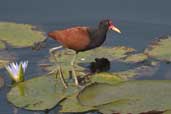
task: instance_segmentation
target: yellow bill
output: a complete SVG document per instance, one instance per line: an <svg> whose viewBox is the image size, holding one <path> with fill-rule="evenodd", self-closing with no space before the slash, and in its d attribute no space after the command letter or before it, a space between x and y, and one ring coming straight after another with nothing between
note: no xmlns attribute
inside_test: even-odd
<svg viewBox="0 0 171 114"><path fill-rule="evenodd" d="M121 31L113 25L110 25L109 28L110 29L120 34L121 34Z"/></svg>

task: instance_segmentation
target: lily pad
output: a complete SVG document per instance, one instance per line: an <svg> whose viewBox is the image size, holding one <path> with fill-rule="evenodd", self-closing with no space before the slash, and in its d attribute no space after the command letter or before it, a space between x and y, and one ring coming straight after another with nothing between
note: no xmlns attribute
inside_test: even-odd
<svg viewBox="0 0 171 114"><path fill-rule="evenodd" d="M160 81L154 80L156 81L147 80L143 80L145 81L128 81L116 84L117 85L103 84L93 84L89 86L82 90L78 96L78 99L80 103L84 106L94 106L100 110L100 112L107 114L116 113L126 114L129 113L137 114L142 112L146 112L154 110L159 111L164 111L170 109L171 105L170 99L171 97L171 81L169 80L164 80Z"/></svg>
<svg viewBox="0 0 171 114"><path fill-rule="evenodd" d="M120 82L130 80L134 80L141 77L148 77L153 76L156 71L158 70L160 65L159 62L153 61L152 61L148 63L148 65L143 64L136 67L120 71L110 72L105 72L97 73L89 75L86 75L86 71L84 71L83 67L82 70L76 68L77 77L78 75L81 79L82 78L84 84L88 83L92 83L96 82L101 83L115 84ZM70 67L69 66L64 66L63 64L62 68L64 76L65 79L69 79L71 75L71 74L68 72L72 70L68 68ZM54 71L59 67L54 65L46 68L47 69L50 71ZM83 80L85 79L86 81Z"/></svg>
<svg viewBox="0 0 171 114"><path fill-rule="evenodd" d="M69 96L74 93L77 92L77 88L71 86L66 89L65 89L60 81L60 80L57 79L55 75L51 75L49 76L43 76L36 78L20 83L19 82L16 86L11 89L7 95L7 99L13 104L17 107L18 107L30 110L43 110L50 109L52 108L62 100L68 96Z"/></svg>
<svg viewBox="0 0 171 114"><path fill-rule="evenodd" d="M159 67L159 63L154 63L156 64L152 63L155 65L147 66L143 65L132 69L124 70L126 71L113 72L109 72L97 73L93 75L90 76L90 80L93 82L91 83L96 82L101 83L116 84L122 82L122 81L133 80L139 77L144 76L144 77L151 76L157 71Z"/></svg>
<svg viewBox="0 0 171 114"><path fill-rule="evenodd" d="M93 50L86 51L84 52L80 52L78 55L76 63L78 63L89 62L94 61L95 58L98 58L105 57L111 60L118 59L125 57L127 54L127 53L135 51L135 49L122 46L117 46L119 47L112 47L114 48L106 47L100 47ZM59 61L62 63L66 63L66 62L70 63L71 59L72 60L74 52L70 50L63 50L61 51L56 51L55 56L56 54L56 56L58 60L60 56L61 57Z"/></svg>
<svg viewBox="0 0 171 114"><path fill-rule="evenodd" d="M0 42L0 49L4 49L5 48L5 44L1 41Z"/></svg>
<svg viewBox="0 0 171 114"><path fill-rule="evenodd" d="M2 41L6 42L11 45L17 47L26 47L31 46L36 42L42 41L45 40L45 36L44 36L43 32L37 31L35 26L34 26L27 24L19 24L7 22L0 22L0 41Z"/></svg>
<svg viewBox="0 0 171 114"><path fill-rule="evenodd" d="M108 58L110 60L117 60L121 58L126 57L128 53L135 51L135 49L127 47L122 46L118 46L116 47L111 47L113 48L107 47L100 47L93 50L86 51L84 52L80 52L78 55L75 63L77 63L74 65L77 65L77 69L81 70L85 69L81 66L79 65L89 63L93 61L94 61L95 58ZM70 63L73 58L74 54L75 53L71 50L59 50L61 51L56 51L54 55L56 56L54 56L51 55L50 60L52 62L57 62L63 65L63 69L70 69L71 66ZM51 70L50 71L54 70L54 68L52 65L51 67L47 67L47 70ZM54 57L57 59L55 61Z"/></svg>
<svg viewBox="0 0 171 114"><path fill-rule="evenodd" d="M163 114L171 114L171 108L170 110L166 110Z"/></svg>
<svg viewBox="0 0 171 114"><path fill-rule="evenodd" d="M108 73L107 72L103 73L98 73L94 75L91 76L91 81L92 83L96 82L101 83L116 84L123 81L123 79L117 76L112 73Z"/></svg>
<svg viewBox="0 0 171 114"><path fill-rule="evenodd" d="M158 70L160 65L159 62L154 63L156 64L150 66L146 65L144 65L137 67L133 69L130 69L126 71L122 71L114 73L113 74L119 77L123 80L129 80L138 78L142 76L145 77L154 75L157 70Z"/></svg>
<svg viewBox="0 0 171 114"><path fill-rule="evenodd" d="M140 54L134 54L127 56L124 60L124 62L131 63L135 63L142 62L148 59L148 56L143 53L138 53Z"/></svg>
<svg viewBox="0 0 171 114"><path fill-rule="evenodd" d="M161 60L167 61L171 61L171 50L170 52L171 44L171 36L165 36L167 37L162 37L158 39L158 40L151 43L150 45L146 50L145 48L145 53L149 55L151 57Z"/></svg>
<svg viewBox="0 0 171 114"><path fill-rule="evenodd" d="M62 101L63 102L59 104L62 106L62 107L60 111L61 112L71 112L69 113L74 112L85 112L95 110L97 109L93 107L83 106L80 104L79 103L76 97L76 95L72 95L72 96L67 98L66 100Z"/></svg>
<svg viewBox="0 0 171 114"><path fill-rule="evenodd" d="M94 61L95 58L104 58L102 57L107 58L110 60L117 60L127 56L128 53L135 51L135 49L123 46L117 46L115 47L100 47L93 50L88 51L84 52L80 52L78 60L78 62L82 62L81 61L84 57L84 62L89 62Z"/></svg>

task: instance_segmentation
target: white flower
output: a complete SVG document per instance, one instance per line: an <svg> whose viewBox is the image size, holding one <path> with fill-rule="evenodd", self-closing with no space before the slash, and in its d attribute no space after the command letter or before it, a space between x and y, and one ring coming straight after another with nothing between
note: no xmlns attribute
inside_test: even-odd
<svg viewBox="0 0 171 114"><path fill-rule="evenodd" d="M10 76L15 82L19 82L24 81L24 74L28 65L28 61L21 61L19 64L14 62L9 64L9 65L5 67L8 72Z"/></svg>

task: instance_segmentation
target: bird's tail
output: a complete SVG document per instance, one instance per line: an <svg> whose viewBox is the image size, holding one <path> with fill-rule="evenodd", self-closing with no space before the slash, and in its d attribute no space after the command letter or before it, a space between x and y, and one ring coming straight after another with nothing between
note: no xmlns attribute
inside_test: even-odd
<svg viewBox="0 0 171 114"><path fill-rule="evenodd" d="M49 37L53 38L54 37L53 32L49 32L48 35Z"/></svg>

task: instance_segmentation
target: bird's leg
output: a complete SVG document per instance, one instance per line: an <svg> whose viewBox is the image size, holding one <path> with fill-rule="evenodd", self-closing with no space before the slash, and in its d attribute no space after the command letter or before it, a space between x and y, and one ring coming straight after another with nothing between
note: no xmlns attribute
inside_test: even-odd
<svg viewBox="0 0 171 114"><path fill-rule="evenodd" d="M74 64L77 56L77 52L75 55L74 53L74 56L71 62L72 70L73 75L75 82L76 86L80 85L79 84L78 81L74 67Z"/></svg>
<svg viewBox="0 0 171 114"><path fill-rule="evenodd" d="M74 66L75 61L77 57L77 53L75 53L73 58L70 64L72 65L70 66Z"/></svg>
<svg viewBox="0 0 171 114"><path fill-rule="evenodd" d="M65 81L62 70L61 65L59 67L59 74L61 81L65 88L67 88L68 87L66 82Z"/></svg>
<svg viewBox="0 0 171 114"><path fill-rule="evenodd" d="M49 53L51 54L57 50L61 49L62 48L64 47L62 45L60 46L49 49Z"/></svg>
<svg viewBox="0 0 171 114"><path fill-rule="evenodd" d="M59 47L51 48L49 51L50 53L53 57L56 62L55 61L56 65L57 66L59 66L57 68L56 75L56 79L58 74L64 87L67 88L67 83L65 81L62 70L60 63L59 65L57 65L57 60L55 55L54 52L55 51L63 47L64 46L57 46Z"/></svg>
<svg viewBox="0 0 171 114"><path fill-rule="evenodd" d="M51 54L56 62L57 62L57 60L54 52L57 50L61 49L62 48L64 47L62 45L60 46L49 49L50 56Z"/></svg>

